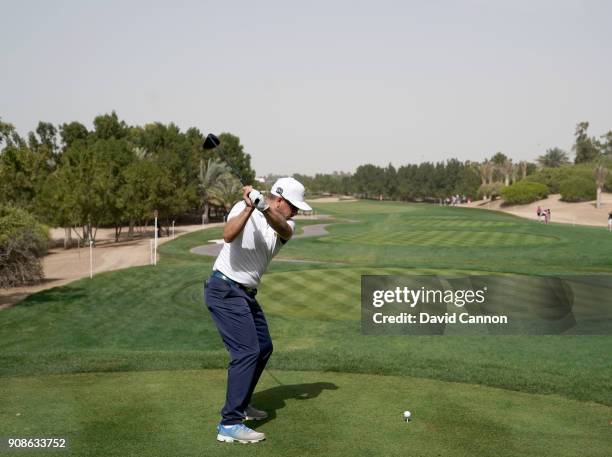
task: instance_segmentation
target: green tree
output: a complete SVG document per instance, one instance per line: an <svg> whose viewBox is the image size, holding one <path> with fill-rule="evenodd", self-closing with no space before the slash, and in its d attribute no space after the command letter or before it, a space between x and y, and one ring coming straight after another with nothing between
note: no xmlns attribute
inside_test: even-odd
<svg viewBox="0 0 612 457"><path fill-rule="evenodd" d="M499 166L501 166L505 164L509 159L506 155L501 152L498 152L492 156L491 161L494 165Z"/></svg>
<svg viewBox="0 0 612 457"><path fill-rule="evenodd" d="M54 227L63 227L65 232L64 237L64 249L69 249L72 245L72 228L79 223L79 219L71 198L73 190L71 183L62 179L62 174L59 169L53 172L48 176L43 184L37 197L37 212L46 223Z"/></svg>
<svg viewBox="0 0 612 457"><path fill-rule="evenodd" d="M610 131L609 131L605 134L601 136L601 153L607 157L607 158L612 159L612 130Z"/></svg>
<svg viewBox="0 0 612 457"><path fill-rule="evenodd" d="M582 122L577 125L575 132L575 143L572 149L575 151L576 155L575 160L575 164L590 162L596 159L600 154L598 142L594 138L590 138L587 133L589 122Z"/></svg>
<svg viewBox="0 0 612 457"><path fill-rule="evenodd" d="M461 195L465 195L470 197L475 198L478 191L480 180L479 172L476 164L467 162L462 167L459 172L456 185L455 186L455 192Z"/></svg>
<svg viewBox="0 0 612 457"><path fill-rule="evenodd" d="M547 150L545 154L538 157L537 160L538 164L542 167L556 168L570 163L569 158L567 153L561 149L555 147Z"/></svg>
<svg viewBox="0 0 612 457"><path fill-rule="evenodd" d="M528 171L528 162L526 161L520 161L518 165L520 171L521 179L525 179L527 177Z"/></svg>
<svg viewBox="0 0 612 457"><path fill-rule="evenodd" d="M25 145L25 142L18 133L13 125L13 124L3 122L0 117L0 147L3 143L6 148L15 147L19 147Z"/></svg>
<svg viewBox="0 0 612 457"><path fill-rule="evenodd" d="M125 122L119 119L115 111L111 111L113 113L96 116L93 121L94 127L94 133L95 138L103 140L112 139L110 138L119 139L126 138L129 133L129 128Z"/></svg>
<svg viewBox="0 0 612 457"><path fill-rule="evenodd" d="M511 179L513 175L514 171L514 167L512 161L512 159L508 159L500 166L500 170L504 178L504 185L508 187L511 183Z"/></svg>
<svg viewBox="0 0 612 457"><path fill-rule="evenodd" d="M36 133L38 136L39 144L46 146L49 149L51 153L55 155L59 149L57 139L58 130L53 124L46 122L40 121L36 129Z"/></svg>
<svg viewBox="0 0 612 457"><path fill-rule="evenodd" d="M380 167L370 164L366 164L358 167L353 177L356 193L366 198L379 198L379 196L383 194L384 188L384 170Z"/></svg>
<svg viewBox="0 0 612 457"><path fill-rule="evenodd" d="M511 160L506 155L501 152L495 153L490 160L493 167L490 182L491 183L502 180L508 185L510 179L512 166Z"/></svg>
<svg viewBox="0 0 612 457"><path fill-rule="evenodd" d="M479 195L483 196L485 200L489 198L489 194L490 186L493 182L493 176L495 169L495 164L490 160L484 160L478 167L479 174L481 179L481 185L479 189Z"/></svg>
<svg viewBox="0 0 612 457"><path fill-rule="evenodd" d="M53 164L50 161L47 147L42 147L34 150L24 143L17 145L12 142L10 146L5 147L0 155L0 202L10 203L30 211L35 211L36 202L35 200L40 188L51 170Z"/></svg>
<svg viewBox="0 0 612 457"><path fill-rule="evenodd" d="M72 247L72 233L73 227L77 225L78 219L75 214L74 208L69 206L69 199L64 197L72 192L69 182L62 181L61 174L57 170L61 163L61 155L71 146L78 141L85 143L88 139L90 134L84 125L78 122L72 122L59 125L59 134L61 142L61 150L55 159L55 170L48 175L40 190L37 200L37 214L41 215L44 221L56 227L64 227L64 249L68 249Z"/></svg>
<svg viewBox="0 0 612 457"><path fill-rule="evenodd" d="M107 178L109 173L106 169L109 165L105 159L104 155L99 156L101 146L94 147L84 142L77 141L62 154L60 165L54 178L54 182L61 190L56 203L59 211L66 212L73 225L82 227L82 233L75 232L84 242L95 241L97 229L101 224L109 220L106 208L108 197L104 194L108 191Z"/></svg>
<svg viewBox="0 0 612 457"><path fill-rule="evenodd" d="M228 133L221 133L219 136L220 144L217 148L208 152L208 158L216 158L220 159L226 163L233 174L240 179L243 185L249 185L253 184L256 175L255 171L251 168L251 156L244 152L244 147L241 145L239 137Z"/></svg>
<svg viewBox="0 0 612 457"><path fill-rule="evenodd" d="M383 177L383 194L386 199L395 199L397 196L397 171L390 162L384 170ZM332 179L332 183L335 183L339 180L335 179Z"/></svg>
<svg viewBox="0 0 612 457"><path fill-rule="evenodd" d="M90 134L90 133L84 125L78 122L72 122L68 123L61 124L59 131L64 150L72 145L77 141L86 141Z"/></svg>
<svg viewBox="0 0 612 457"><path fill-rule="evenodd" d="M142 159L133 162L126 167L122 172L123 176L123 186L120 192L124 201L124 212L129 224L129 231L128 236L132 237L134 232L134 228L137 222L141 226L145 225L146 221L151 219L158 204L157 198L162 188L170 189L171 185L169 177L162 167L153 161L146 159Z"/></svg>
<svg viewBox="0 0 612 457"><path fill-rule="evenodd" d="M102 217L101 222L106 225L112 225L115 229L115 241L118 242L124 223L128 221L125 213L126 199L121 191L124 186L124 178L122 171L137 159L125 138L119 139L112 137L108 139L98 139L90 146L95 160L95 175L92 183L102 203Z"/></svg>
<svg viewBox="0 0 612 457"><path fill-rule="evenodd" d="M241 199L243 186L238 179L229 173L226 173L221 176L208 192L208 196L210 203L224 208L226 217L229 211L234 204Z"/></svg>
<svg viewBox="0 0 612 457"><path fill-rule="evenodd" d="M202 217L202 223L207 224L209 220L210 203L214 204L223 199L219 198L222 193L217 186L225 187L226 191L228 186L231 188L228 183L222 181L229 179L225 176L230 173L227 165L219 160L211 158L205 164L203 159L201 160L199 177L200 185L200 194L202 201L203 210Z"/></svg>
<svg viewBox="0 0 612 457"><path fill-rule="evenodd" d="M199 187L198 175L200 159L204 158L204 153L201 149L201 143L195 144L197 140L201 135L197 129L190 129L188 134L181 133L180 129L174 124L165 125L159 122L145 125L144 127L135 127L130 130L130 139L134 147L142 158L154 161L167 171L175 191L174 196L169 196L163 201L168 202L173 200L176 206L166 217L173 217L188 209L195 209L201 204L198 197ZM164 220L169 223L169 219Z"/></svg>

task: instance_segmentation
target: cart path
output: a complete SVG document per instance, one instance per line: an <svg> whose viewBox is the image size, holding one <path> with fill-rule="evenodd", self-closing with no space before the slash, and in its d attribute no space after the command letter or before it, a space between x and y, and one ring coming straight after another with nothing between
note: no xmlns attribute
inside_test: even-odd
<svg viewBox="0 0 612 457"><path fill-rule="evenodd" d="M303 227L303 233L299 235L294 236L293 239L297 239L311 237L317 237L329 235L329 232L325 229L330 223L325 224L317 224ZM192 253L205 256L217 256L220 252L224 244L221 239L216 243L195 247L190 250ZM324 263L319 261L318 261L287 259L274 259L280 261L318 263Z"/></svg>

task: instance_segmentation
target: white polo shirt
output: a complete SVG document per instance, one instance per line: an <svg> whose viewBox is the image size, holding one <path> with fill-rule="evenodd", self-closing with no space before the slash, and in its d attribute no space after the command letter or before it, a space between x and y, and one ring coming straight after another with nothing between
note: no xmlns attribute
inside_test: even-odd
<svg viewBox="0 0 612 457"><path fill-rule="evenodd" d="M258 287L262 276L272 259L279 251L283 244L279 236L268 223L264 215L260 211L254 210L241 233L230 243L225 243L213 266L213 270L218 270L231 279L248 287ZM245 201L241 201L234 206L227 217L228 221L240 214L246 207ZM293 232L295 228L295 222L291 218L287 221Z"/></svg>

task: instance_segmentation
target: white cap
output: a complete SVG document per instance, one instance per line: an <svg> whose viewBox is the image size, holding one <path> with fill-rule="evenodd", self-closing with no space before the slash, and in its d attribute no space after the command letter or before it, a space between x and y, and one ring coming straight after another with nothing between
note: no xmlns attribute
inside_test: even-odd
<svg viewBox="0 0 612 457"><path fill-rule="evenodd" d="M277 180L272 187L271 192L272 195L279 196L283 198L301 210L306 211L311 211L312 209L304 200L305 187L298 181L291 177L285 177Z"/></svg>

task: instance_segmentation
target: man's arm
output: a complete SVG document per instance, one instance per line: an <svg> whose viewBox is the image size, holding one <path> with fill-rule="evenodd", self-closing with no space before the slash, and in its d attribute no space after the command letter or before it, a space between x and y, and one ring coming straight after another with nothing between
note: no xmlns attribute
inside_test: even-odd
<svg viewBox="0 0 612 457"><path fill-rule="evenodd" d="M251 201L248 196L248 193L253 189L250 185L243 188L243 196L246 206L238 215L227 221L224 227L223 234L224 241L227 243L231 243L242 231L255 208L253 206Z"/></svg>
<svg viewBox="0 0 612 457"><path fill-rule="evenodd" d="M288 223L284 216L274 207L270 206L267 210L263 212L264 215L268 223L275 231L280 237L285 242L289 240L293 235L293 231L291 227Z"/></svg>

